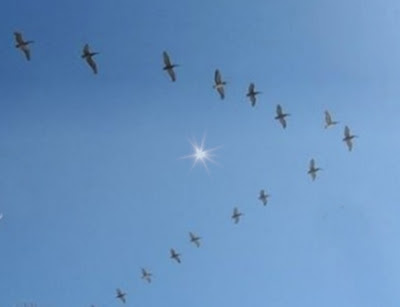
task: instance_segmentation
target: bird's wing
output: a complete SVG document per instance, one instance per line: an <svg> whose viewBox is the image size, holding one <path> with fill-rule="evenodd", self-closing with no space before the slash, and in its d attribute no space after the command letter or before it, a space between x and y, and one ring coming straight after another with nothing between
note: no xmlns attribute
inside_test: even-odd
<svg viewBox="0 0 400 307"><path fill-rule="evenodd" d="M15 39L17 43L18 44L22 44L24 43L22 35L20 32L14 32Z"/></svg>
<svg viewBox="0 0 400 307"><path fill-rule="evenodd" d="M353 150L352 149L352 143L351 139L346 139L346 143L349 151Z"/></svg>
<svg viewBox="0 0 400 307"><path fill-rule="evenodd" d="M224 88L225 87L221 86L217 88L217 90L219 94L221 99L224 99L225 95L224 92Z"/></svg>
<svg viewBox="0 0 400 307"><path fill-rule="evenodd" d="M311 159L310 161L309 168L310 166L310 170L311 170L315 168L315 163L314 159Z"/></svg>
<svg viewBox="0 0 400 307"><path fill-rule="evenodd" d="M176 80L176 76L174 70L171 68L167 70L170 77L173 82L177 81Z"/></svg>
<svg viewBox="0 0 400 307"><path fill-rule="evenodd" d="M248 90L249 93L253 93L255 88L255 87L254 83L250 83Z"/></svg>
<svg viewBox="0 0 400 307"><path fill-rule="evenodd" d="M238 215L239 213L238 209L236 208L238 207L235 207L233 213L233 215Z"/></svg>
<svg viewBox="0 0 400 307"><path fill-rule="evenodd" d="M220 71L217 69L215 72L215 82L216 84L220 84L222 82L221 77Z"/></svg>
<svg viewBox="0 0 400 307"><path fill-rule="evenodd" d="M344 132L345 138L351 137L350 136L350 130L348 126L345 126Z"/></svg>
<svg viewBox="0 0 400 307"><path fill-rule="evenodd" d="M93 58L93 57L90 56L86 58L87 62L92 69L95 75L96 73L97 75L97 66Z"/></svg>
<svg viewBox="0 0 400 307"><path fill-rule="evenodd" d="M278 116L281 116L282 114L282 107L278 104L276 108L276 112Z"/></svg>
<svg viewBox="0 0 400 307"><path fill-rule="evenodd" d="M195 235L191 232L189 232L189 233L191 240L194 240L195 239Z"/></svg>
<svg viewBox="0 0 400 307"><path fill-rule="evenodd" d="M83 54L86 55L90 53L90 48L88 44L85 44L83 48Z"/></svg>
<svg viewBox="0 0 400 307"><path fill-rule="evenodd" d="M332 121L330 113L327 111L325 111L325 121L327 125L333 124L332 123Z"/></svg>
<svg viewBox="0 0 400 307"><path fill-rule="evenodd" d="M252 105L254 107L256 103L256 99L255 95L250 95L251 106Z"/></svg>
<svg viewBox="0 0 400 307"><path fill-rule="evenodd" d="M169 56L165 50L163 53L163 58L165 66L171 66L171 62Z"/></svg>
<svg viewBox="0 0 400 307"><path fill-rule="evenodd" d="M28 61L30 60L30 50L28 46L26 45L22 45L24 46L21 46L22 51L24 52L25 56Z"/></svg>
<svg viewBox="0 0 400 307"><path fill-rule="evenodd" d="M284 117L280 117L279 120L283 128L285 129L287 124L285 118Z"/></svg>

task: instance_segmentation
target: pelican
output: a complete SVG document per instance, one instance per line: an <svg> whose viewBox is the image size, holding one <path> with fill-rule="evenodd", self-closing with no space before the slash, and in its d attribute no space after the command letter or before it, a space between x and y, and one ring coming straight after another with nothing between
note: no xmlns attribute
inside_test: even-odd
<svg viewBox="0 0 400 307"><path fill-rule="evenodd" d="M321 168L317 167L315 167L315 163L314 159L311 159L309 164L309 168L308 173L312 178L313 182L314 181L316 177L316 173L321 170L322 170Z"/></svg>
<svg viewBox="0 0 400 307"><path fill-rule="evenodd" d="M88 44L85 44L83 50L81 57L84 59L86 59L86 61L92 69L94 74L97 74L97 66L93 58L96 55L100 53L96 52L91 52Z"/></svg>
<svg viewBox="0 0 400 307"><path fill-rule="evenodd" d="M142 268L141 270L142 274L142 277L141 278L145 280L149 283L151 283L152 273L148 272L146 269Z"/></svg>
<svg viewBox="0 0 400 307"><path fill-rule="evenodd" d="M287 124L285 118L286 117L291 115L288 113L283 113L282 108L279 104L278 104L276 108L276 113L277 115L275 117L276 120L279 120L283 128L285 129Z"/></svg>
<svg viewBox="0 0 400 307"><path fill-rule="evenodd" d="M244 215L243 213L239 212L239 211L236 206L233 211L232 218L233 219L234 219L236 225L239 222L240 218L240 216Z"/></svg>
<svg viewBox="0 0 400 307"><path fill-rule="evenodd" d="M163 70L166 70L168 73L172 81L175 82L176 80L176 76L174 70L173 70L174 68L180 66L177 64L171 64L171 61L169 56L167 52L165 50L163 53L163 57L164 65Z"/></svg>
<svg viewBox="0 0 400 307"><path fill-rule="evenodd" d="M191 232L189 232L190 240L190 242L194 243L197 247L200 247L200 241L201 237L197 236Z"/></svg>
<svg viewBox="0 0 400 307"><path fill-rule="evenodd" d="M359 137L356 135L351 135L350 130L348 126L345 126L344 132L344 136L343 141L346 142L349 151L353 150L352 149L353 144L351 139Z"/></svg>
<svg viewBox="0 0 400 307"><path fill-rule="evenodd" d="M174 259L179 263L181 263L180 256L182 255L178 253L173 249L171 247L170 252L170 256L171 254L170 258L173 259Z"/></svg>
<svg viewBox="0 0 400 307"><path fill-rule="evenodd" d="M225 96L224 90L224 86L226 85L226 82L224 81L222 81L222 79L220 71L218 69L215 71L214 82L215 80L215 85L213 85L213 88L217 90L222 100Z"/></svg>
<svg viewBox="0 0 400 307"><path fill-rule="evenodd" d="M25 56L28 61L30 60L30 53L29 44L33 43L35 42L31 40L29 41L24 41L23 37L21 32L14 32L15 39L16 43L15 47L19 49L24 52Z"/></svg>
<svg viewBox="0 0 400 307"><path fill-rule="evenodd" d="M329 112L329 111L326 110L324 113L325 113L325 129L331 126L333 126L339 123L338 121L333 121L331 116Z"/></svg>
<svg viewBox="0 0 400 307"><path fill-rule="evenodd" d="M251 104L254 107L256 103L256 95L260 94L262 92L258 91L255 91L255 87L254 83L250 83L248 90L248 93L245 95L250 98Z"/></svg>
<svg viewBox="0 0 400 307"><path fill-rule="evenodd" d="M262 190L261 190L259 194L259 198L258 198L263 204L265 207L267 204L268 198L270 195L264 192L266 191Z"/></svg>
<svg viewBox="0 0 400 307"><path fill-rule="evenodd" d="M116 290L117 294L116 298L121 300L125 305L126 302L126 298L125 300L126 293L123 293L118 287Z"/></svg>

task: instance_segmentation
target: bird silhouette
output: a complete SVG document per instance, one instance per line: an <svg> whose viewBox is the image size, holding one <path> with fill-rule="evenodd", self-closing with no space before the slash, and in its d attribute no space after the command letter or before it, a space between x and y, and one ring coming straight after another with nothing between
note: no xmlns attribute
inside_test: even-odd
<svg viewBox="0 0 400 307"><path fill-rule="evenodd" d="M29 44L33 43L35 42L31 40L27 41L24 40L21 32L14 32L14 35L16 43L15 47L19 49L24 53L27 60L30 61L31 56L30 55L30 51Z"/></svg>
<svg viewBox="0 0 400 307"><path fill-rule="evenodd" d="M98 73L97 66L93 58L96 55L100 53L96 52L91 52L88 44L85 44L83 49L81 57L86 60L86 61L91 68L94 74L96 74Z"/></svg>

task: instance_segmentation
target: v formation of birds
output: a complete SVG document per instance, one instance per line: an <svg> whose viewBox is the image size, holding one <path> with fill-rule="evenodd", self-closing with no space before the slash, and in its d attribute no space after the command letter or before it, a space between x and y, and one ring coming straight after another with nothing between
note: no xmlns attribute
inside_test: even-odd
<svg viewBox="0 0 400 307"><path fill-rule="evenodd" d="M27 60L31 60L30 44L35 42L31 40L24 40L23 36L21 32L14 32L15 42L15 47L21 50L24 54ZM175 68L179 67L179 64L173 63L168 53L165 50L162 54L163 64L163 70L167 72L172 82L177 80ZM94 58L99 52L91 51L89 44L85 44L83 48L81 57L86 61L94 74L98 74L98 69ZM225 87L227 84L223 79L220 70L216 68L214 75L214 83L213 87L218 93L221 99L225 99ZM279 103L276 107L276 114L275 118L281 125L284 130L287 126L287 117L291 115L290 113L285 113L281 105ZM246 96L249 100L252 107L256 105L258 95L263 92L256 90L254 83L250 83L248 89ZM342 140L346 145L349 151L352 151L354 138L359 137L352 134L349 127L345 125L344 130L344 136ZM309 162L308 173L313 181L317 178L317 173L323 169L317 166L313 157ZM325 129L339 124L339 122L333 120L329 111L325 110L324 113L325 125ZM153 278L153 274L145 268L141 268L141 279L151 284ZM231 218L235 224L239 223L240 219L244 214L235 206ZM196 247L200 247L201 237L189 231L189 239ZM182 255L172 247L170 250L170 258L180 264ZM259 201L266 207L269 196L264 189L259 192ZM117 288L115 297L125 304L127 293Z"/></svg>

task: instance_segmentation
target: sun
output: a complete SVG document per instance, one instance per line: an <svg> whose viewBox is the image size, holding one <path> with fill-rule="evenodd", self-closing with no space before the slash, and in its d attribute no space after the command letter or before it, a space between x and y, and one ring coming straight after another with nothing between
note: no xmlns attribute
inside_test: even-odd
<svg viewBox="0 0 400 307"><path fill-rule="evenodd" d="M215 147L210 149L206 149L205 146L205 136L203 136L202 140L199 146L196 141L190 141L193 151L193 153L189 155L183 156L182 159L193 159L193 163L192 168L197 164L200 162L205 168L208 172L207 162L211 162L216 164L216 163L213 159L214 155L212 153L220 147Z"/></svg>

